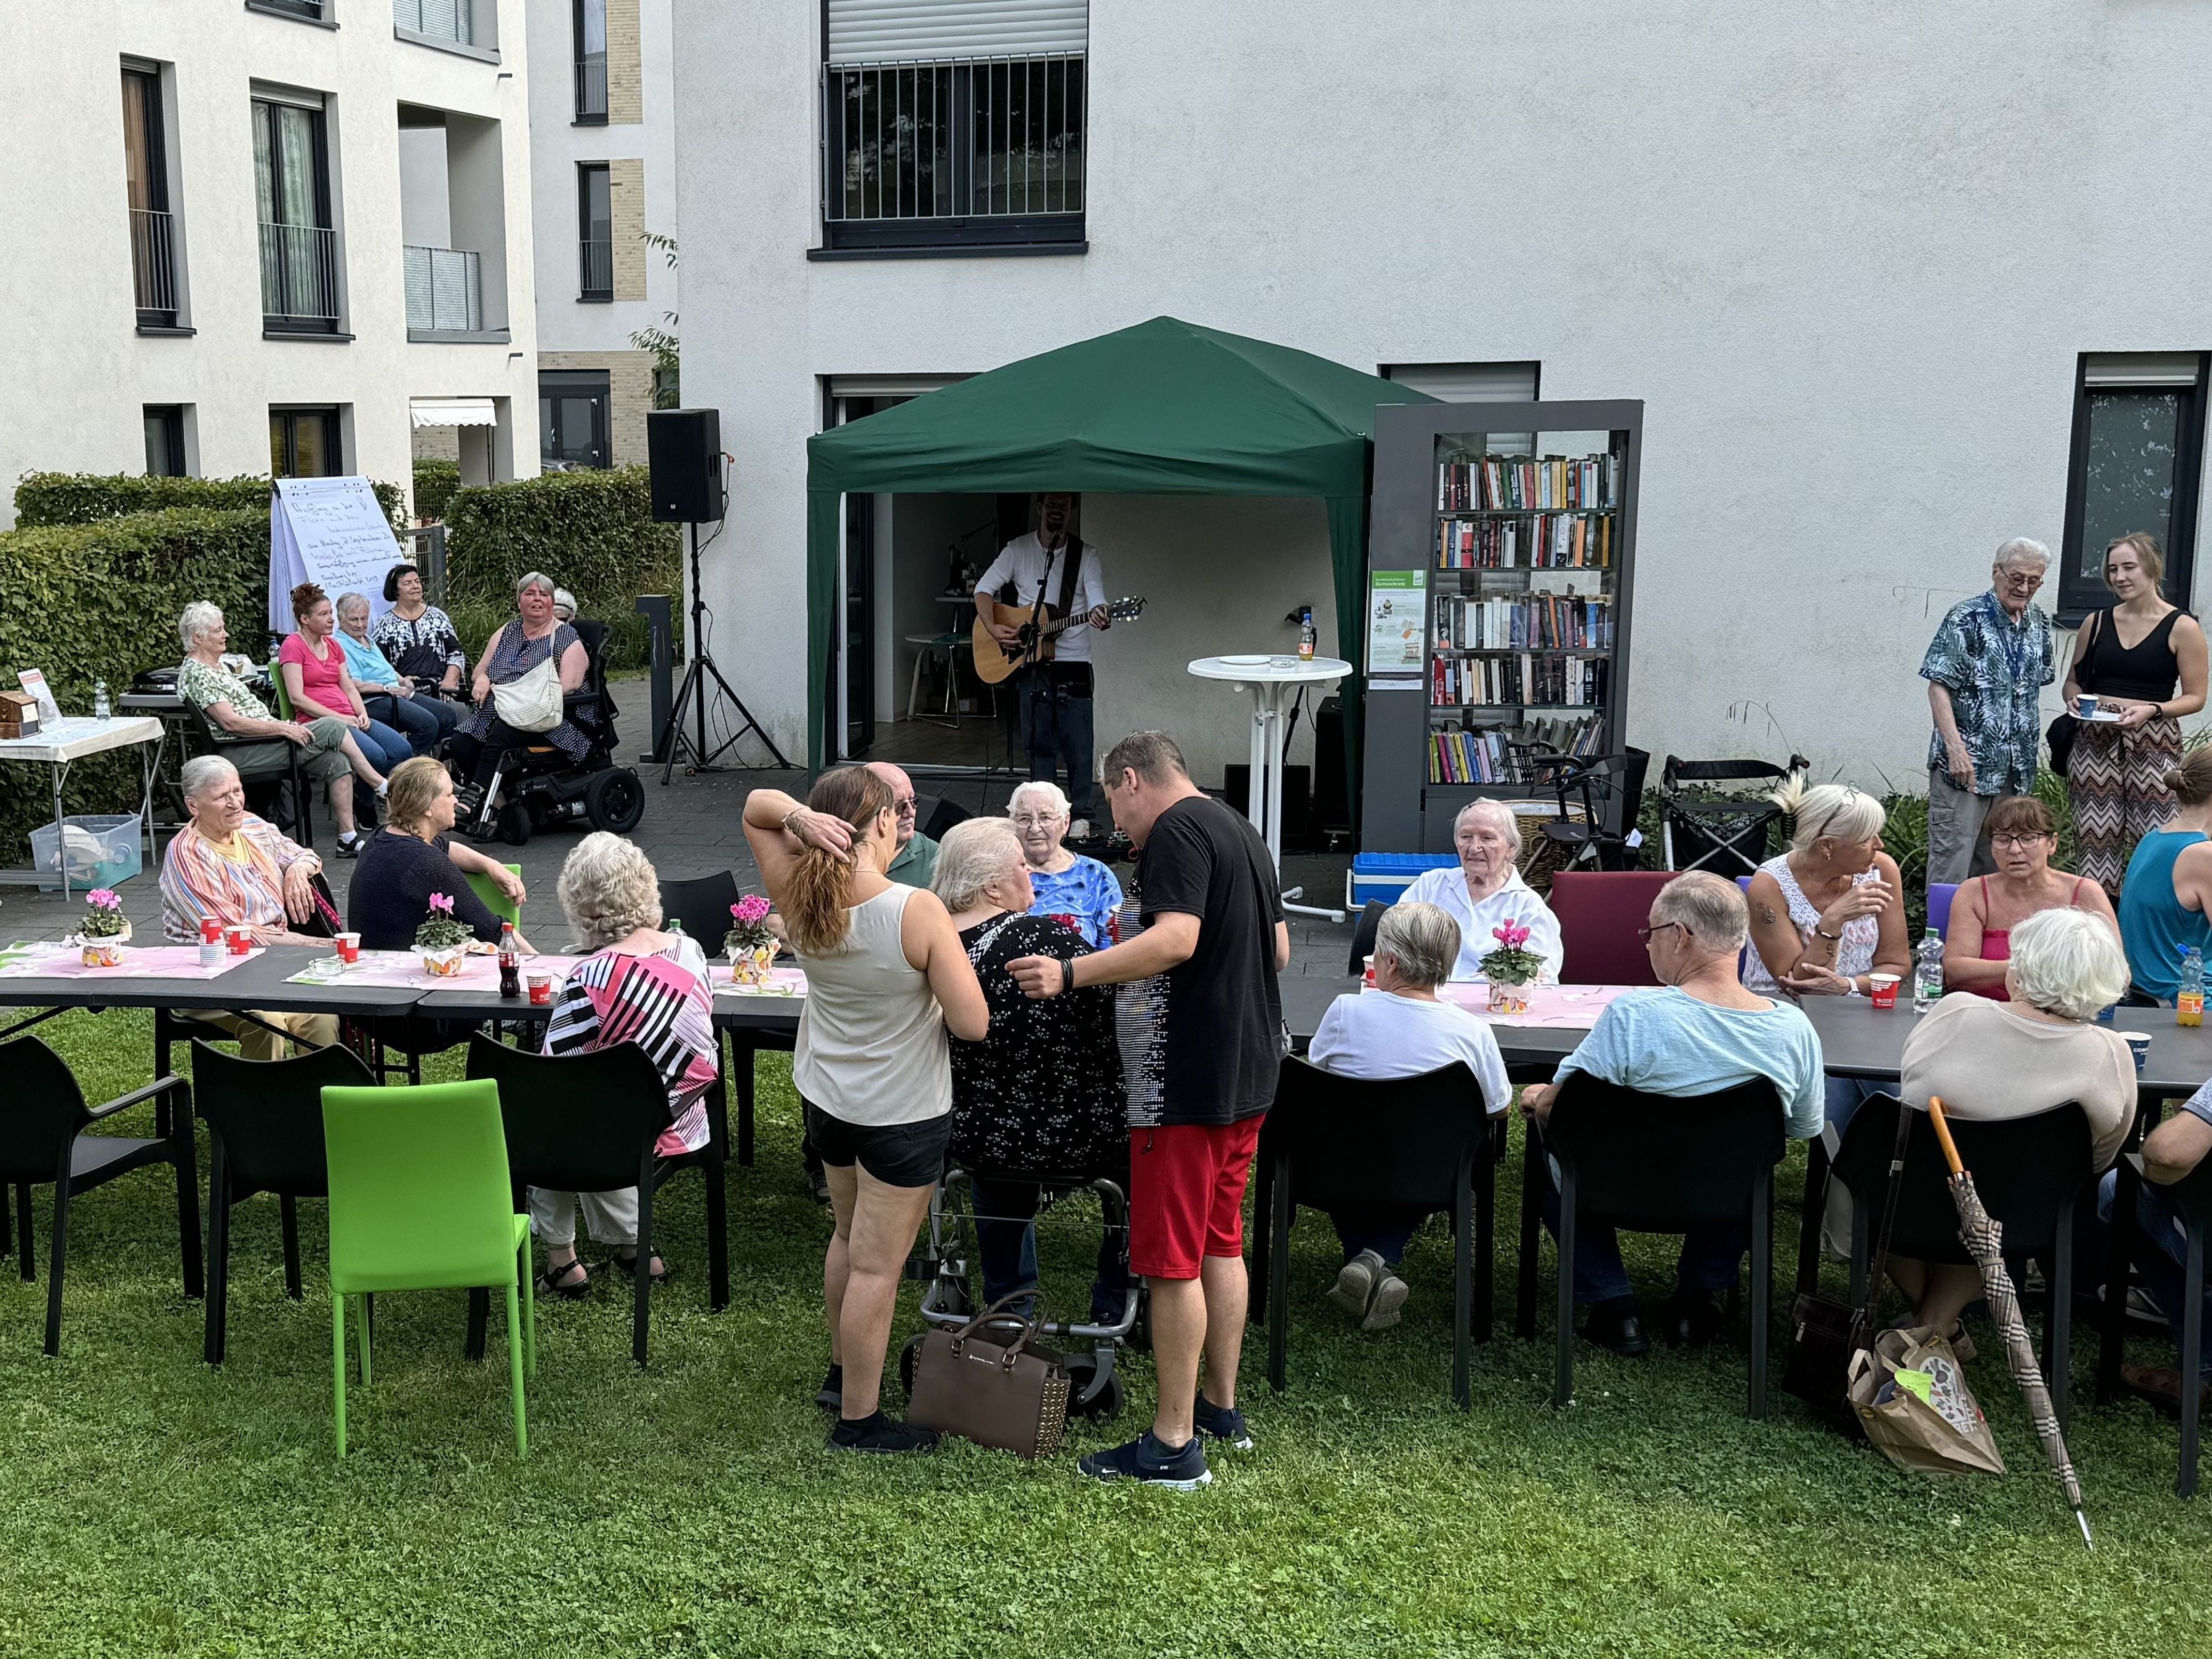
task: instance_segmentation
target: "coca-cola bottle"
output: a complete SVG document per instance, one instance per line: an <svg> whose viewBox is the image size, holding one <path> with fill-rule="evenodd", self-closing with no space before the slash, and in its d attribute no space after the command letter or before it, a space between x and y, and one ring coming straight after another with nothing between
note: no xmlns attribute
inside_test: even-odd
<svg viewBox="0 0 2212 1659"><path fill-rule="evenodd" d="M498 945L498 962L500 979L500 996L504 999L519 999L522 994L520 969L520 951L514 924L510 921L503 921Z"/></svg>

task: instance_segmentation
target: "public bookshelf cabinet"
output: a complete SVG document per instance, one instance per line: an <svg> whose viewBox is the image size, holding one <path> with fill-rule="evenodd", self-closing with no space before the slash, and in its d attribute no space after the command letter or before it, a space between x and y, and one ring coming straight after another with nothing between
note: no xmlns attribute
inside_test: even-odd
<svg viewBox="0 0 2212 1659"><path fill-rule="evenodd" d="M1618 750L1625 738L1642 406L1641 401L1390 404L1377 409L1367 591L1367 648L1361 847L1373 852L1450 852L1453 817L1478 796L1550 801L1514 763L1530 743L1593 756Z"/></svg>

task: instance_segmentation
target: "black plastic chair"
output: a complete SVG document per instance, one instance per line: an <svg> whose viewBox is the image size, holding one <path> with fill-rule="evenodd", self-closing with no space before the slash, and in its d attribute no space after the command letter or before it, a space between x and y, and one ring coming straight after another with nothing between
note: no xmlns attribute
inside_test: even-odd
<svg viewBox="0 0 2212 1659"><path fill-rule="evenodd" d="M1492 1321L1495 1170L1500 1144L1474 1076L1462 1061L1419 1076L1385 1080L1357 1079L1330 1074L1294 1056L1283 1060L1275 1100L1263 1127L1258 1152L1254 1278L1266 1287L1255 1299L1255 1316L1267 1320L1269 1382L1278 1391L1285 1386L1290 1233L1295 1208L1383 1204L1446 1211L1452 1214L1456 1257L1452 1392L1456 1405L1468 1406L1470 1345L1489 1340Z"/></svg>
<svg viewBox="0 0 2212 1659"><path fill-rule="evenodd" d="M210 1127L211 1148L208 1222L209 1284L204 1360L220 1365L226 1357L232 1206L257 1193L274 1193L280 1200L286 1292L295 1301L303 1295L298 1234L298 1200L328 1196L320 1091L325 1086L368 1086L375 1081L368 1067L349 1050L337 1045L276 1061L247 1061L195 1039L191 1048L198 1114Z"/></svg>
<svg viewBox="0 0 2212 1659"><path fill-rule="evenodd" d="M1346 972L1356 978L1364 974L1366 957L1374 952L1381 918L1390 907L1381 900L1369 900L1354 920L1354 930Z"/></svg>
<svg viewBox="0 0 2212 1659"><path fill-rule="evenodd" d="M1623 1088L1577 1072L1569 1073L1542 1128L1532 1125L1525 1148L1516 1334L1534 1336L1538 1242L1547 1153L1560 1166L1554 1407L1571 1402L1574 1330L1572 1267L1577 1219L1584 1213L1631 1231L1679 1233L1692 1224L1748 1220L1749 1231L1750 1417L1765 1418L1771 1263L1772 1173L1786 1147L1783 1103L1773 1085L1764 1078L1698 1097L1665 1097Z"/></svg>
<svg viewBox="0 0 2212 1659"><path fill-rule="evenodd" d="M2207 1158L2179 1182L2156 1188L2183 1223L2186 1242L2179 1369L2181 1381L2179 1460L2176 1495L2190 1498L2197 1494L2203 1381L2197 1358L2203 1351L2207 1238L2212 1235L2212 1158ZM2137 1221L2131 1212L2124 1217L2116 1215L2114 1223L2132 1236ZM2141 1155L2130 1153L2128 1159L2141 1171ZM1954 1136L1959 1124L1952 1119Z"/></svg>
<svg viewBox="0 0 2212 1659"><path fill-rule="evenodd" d="M37 1185L56 1187L50 1248L48 1303L44 1351L50 1358L58 1353L70 1206L74 1198L137 1169L164 1163L173 1165L176 1183L183 1288L186 1297L198 1297L204 1291L196 1161L191 1125L191 1090L185 1079L172 1074L96 1107L88 1107L70 1066L39 1038L26 1036L0 1048L0 1073L11 1079L0 1115L0 1178L15 1188L21 1276L27 1283L35 1279L31 1193ZM94 1136L85 1132L129 1107L150 1100L163 1102L169 1129L158 1139Z"/></svg>
<svg viewBox="0 0 2212 1659"><path fill-rule="evenodd" d="M654 1143L669 1125L667 1091L652 1060L633 1042L573 1056L548 1056L508 1048L479 1035L471 1039L467 1076L498 1082L511 1172L519 1199L525 1186L577 1192L600 1192L635 1186L638 1192L637 1262L634 1278L633 1358L641 1366L647 1363L654 1191L681 1168L698 1167L706 1182L711 1308L720 1312L728 1301L724 1165L727 1146L717 1101L709 1101L710 1143L699 1152L672 1158L657 1158ZM471 1297L471 1355L481 1352L479 1302Z"/></svg>
<svg viewBox="0 0 2212 1659"><path fill-rule="evenodd" d="M1730 878L1752 873L1764 861L1769 829L1784 817L1780 808L1757 797L1707 800L1689 799L1684 785L1743 786L1762 782L1778 783L1809 765L1803 757L1793 754L1786 766L1753 759L1685 760L1669 754L1663 763L1660 789L1664 863L1668 869L1705 869ZM1687 863L1676 863L1684 854L1691 855Z"/></svg>
<svg viewBox="0 0 2212 1659"><path fill-rule="evenodd" d="M665 916L680 921L686 934L692 938L710 959L720 954L723 939L732 927L731 909L741 895L732 872L722 871L693 879L660 882L661 903Z"/></svg>
<svg viewBox="0 0 2212 1659"><path fill-rule="evenodd" d="M2036 1256L2045 1262L2049 1287L2042 1363L2055 1413L2063 1428L2069 1420L2074 1214L2076 1197L2094 1177L2090 1125L2079 1105L2070 1102L2032 1116L1988 1122L1947 1116L1958 1152L1990 1216L2001 1225L2007 1257ZM1948 1184L1948 1169L1936 1135L1922 1123L1909 1140L1891 1246L1893 1255L1966 1266L1974 1260L1960 1240L1958 1212ZM1832 1170L1853 1197L1851 1296L1855 1304L1866 1291L1873 1226L1882 1206L1901 1106L1893 1096L1875 1095L1863 1102L1846 1126ZM1802 1284L1808 1265L1801 1255L1799 1278Z"/></svg>

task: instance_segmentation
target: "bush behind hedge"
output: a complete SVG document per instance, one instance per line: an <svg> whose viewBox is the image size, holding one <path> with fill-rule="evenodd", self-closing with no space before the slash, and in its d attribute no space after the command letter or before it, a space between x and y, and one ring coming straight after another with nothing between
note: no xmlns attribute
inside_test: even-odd
<svg viewBox="0 0 2212 1659"><path fill-rule="evenodd" d="M411 464L416 515L422 520L443 520L452 494L461 486L459 468L455 461L433 458L417 459Z"/></svg>
<svg viewBox="0 0 2212 1659"><path fill-rule="evenodd" d="M79 473L27 472L20 478L15 495L18 528L84 524L130 514L174 507L197 507L216 510L268 509L273 488L270 477L254 475L218 479ZM372 480L372 488L395 530L404 528L403 494L397 485Z"/></svg>
<svg viewBox="0 0 2212 1659"><path fill-rule="evenodd" d="M653 521L646 468L565 471L497 485L461 487L447 503L447 607L473 659L495 627L513 615L514 583L531 570L543 571L577 597L581 615L605 622L612 632L609 661L615 667L642 667L649 659L647 625L633 604L641 594L680 595L682 546L679 526ZM678 648L681 649L683 618L676 617Z"/></svg>
<svg viewBox="0 0 2212 1659"><path fill-rule="evenodd" d="M213 600L236 628L233 648L257 653L264 641L269 525L265 507L227 510L187 507L101 518L93 522L35 526L0 534L0 684L11 685L22 668L41 669L65 714L89 713L95 680L106 680L112 697L119 696L142 670L178 663L183 654L175 628L184 605L196 598ZM70 769L64 800L69 812L130 811L140 799L137 751L80 762ZM45 768L0 767L0 858L21 862L29 827L51 822L51 782Z"/></svg>

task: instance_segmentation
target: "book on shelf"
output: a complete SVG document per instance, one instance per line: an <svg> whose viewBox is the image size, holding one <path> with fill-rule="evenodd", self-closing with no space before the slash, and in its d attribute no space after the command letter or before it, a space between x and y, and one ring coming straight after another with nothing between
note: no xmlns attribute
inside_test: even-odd
<svg viewBox="0 0 2212 1659"><path fill-rule="evenodd" d="M1436 548L1439 569L1577 568L1607 568L1612 565L1613 517L1607 514L1577 511L1537 513L1526 520L1440 520Z"/></svg>
<svg viewBox="0 0 2212 1659"><path fill-rule="evenodd" d="M1435 640L1439 650L1530 649L1610 650L1613 644L1613 604L1610 596L1540 592L1522 597L1485 599L1444 593L1435 599Z"/></svg>
<svg viewBox="0 0 2212 1659"><path fill-rule="evenodd" d="M1436 707L1504 706L1581 707L1604 704L1611 665L1607 658L1522 651L1491 656L1459 658L1431 657L1431 704Z"/></svg>
<svg viewBox="0 0 2212 1659"><path fill-rule="evenodd" d="M1437 507L1438 511L1500 511L1575 508L1608 510L1617 507L1620 458L1608 453L1577 458L1551 456L1538 458L1491 455L1441 463Z"/></svg>
<svg viewBox="0 0 2212 1659"><path fill-rule="evenodd" d="M1575 720L1534 720L1516 731L1501 728L1435 730L1430 733L1430 781L1433 784L1529 784L1523 757L1526 751L1553 752L1582 758L1598 753L1603 723L1601 715L1591 715Z"/></svg>

